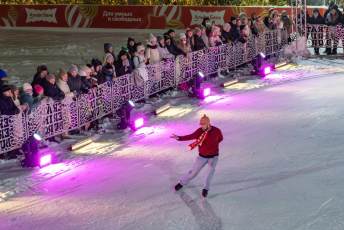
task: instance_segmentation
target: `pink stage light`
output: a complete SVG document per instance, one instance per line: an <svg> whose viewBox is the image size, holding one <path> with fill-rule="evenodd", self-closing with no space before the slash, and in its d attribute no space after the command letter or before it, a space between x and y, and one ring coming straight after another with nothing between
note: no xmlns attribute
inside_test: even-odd
<svg viewBox="0 0 344 230"><path fill-rule="evenodd" d="M144 119L142 118L138 118L134 121L134 125L135 129L137 129L141 128L144 124Z"/></svg>
<svg viewBox="0 0 344 230"><path fill-rule="evenodd" d="M271 73L271 67L270 66L266 66L265 68L264 66L263 72L264 76L265 76Z"/></svg>
<svg viewBox="0 0 344 230"><path fill-rule="evenodd" d="M50 154L46 154L48 155L44 155L40 157L40 159L39 163L40 167L43 167L49 164L51 164L52 160L52 155Z"/></svg>
<svg viewBox="0 0 344 230"><path fill-rule="evenodd" d="M211 92L211 89L210 88L207 88L203 89L203 97L205 98L209 96Z"/></svg>

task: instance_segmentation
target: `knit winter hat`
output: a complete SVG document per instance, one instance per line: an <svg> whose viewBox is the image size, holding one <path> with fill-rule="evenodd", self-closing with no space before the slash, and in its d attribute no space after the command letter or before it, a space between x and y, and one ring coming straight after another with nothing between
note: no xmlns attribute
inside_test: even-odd
<svg viewBox="0 0 344 230"><path fill-rule="evenodd" d="M1 93L5 93L4 92L12 90L11 87L12 86L6 85L5 85L1 87Z"/></svg>
<svg viewBox="0 0 344 230"><path fill-rule="evenodd" d="M125 47L121 47L120 53L121 51L128 52L129 52L129 49Z"/></svg>
<svg viewBox="0 0 344 230"><path fill-rule="evenodd" d="M44 91L43 87L39 85L34 85L34 90L36 93L37 94L42 94Z"/></svg>
<svg viewBox="0 0 344 230"><path fill-rule="evenodd" d="M200 124L204 124L209 125L210 123L210 118L204 114L201 118L200 120Z"/></svg>
<svg viewBox="0 0 344 230"><path fill-rule="evenodd" d="M72 64L68 71L69 73L74 72L72 71L78 72L78 67L77 66L73 64L73 66Z"/></svg>
<svg viewBox="0 0 344 230"><path fill-rule="evenodd" d="M167 32L168 35L174 32L176 32L172 29L169 29Z"/></svg>
<svg viewBox="0 0 344 230"><path fill-rule="evenodd" d="M31 85L32 84L26 83L24 83L23 86L23 91L26 92L34 90L33 89Z"/></svg>
<svg viewBox="0 0 344 230"><path fill-rule="evenodd" d="M113 63L114 62L114 58L112 54L111 53L107 53L105 56L105 63Z"/></svg>
<svg viewBox="0 0 344 230"><path fill-rule="evenodd" d="M90 68L86 66L82 66L79 71L79 75L82 76L89 76L91 72L91 69Z"/></svg>
<svg viewBox="0 0 344 230"><path fill-rule="evenodd" d="M49 74L46 76L46 80L49 81L49 80L56 79L54 74Z"/></svg>
<svg viewBox="0 0 344 230"><path fill-rule="evenodd" d="M186 37L185 33L180 33L179 36L180 39L186 39Z"/></svg>
<svg viewBox="0 0 344 230"><path fill-rule="evenodd" d="M5 71L1 69L0 70L0 79L7 77L7 75L6 71Z"/></svg>
<svg viewBox="0 0 344 230"><path fill-rule="evenodd" d="M240 19L247 18L247 14L245 12L241 12L239 15L239 17Z"/></svg>
<svg viewBox="0 0 344 230"><path fill-rule="evenodd" d="M109 51L109 49L113 47L111 43L104 43L104 50L105 52Z"/></svg>

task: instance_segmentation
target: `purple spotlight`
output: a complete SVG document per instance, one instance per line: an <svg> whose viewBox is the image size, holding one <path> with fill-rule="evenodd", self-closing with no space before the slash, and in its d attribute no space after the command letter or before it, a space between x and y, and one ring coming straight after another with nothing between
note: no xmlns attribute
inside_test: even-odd
<svg viewBox="0 0 344 230"><path fill-rule="evenodd" d="M205 98L209 96L211 92L211 89L210 88L207 88L203 89L203 97Z"/></svg>
<svg viewBox="0 0 344 230"><path fill-rule="evenodd" d="M142 117L140 118L135 119L134 124L134 128L137 129L141 128L144 124L144 120Z"/></svg>
<svg viewBox="0 0 344 230"><path fill-rule="evenodd" d="M48 154L41 156L39 162L40 167L43 167L49 164L51 164L52 160L52 156L51 154Z"/></svg>
<svg viewBox="0 0 344 230"><path fill-rule="evenodd" d="M266 66L263 68L263 72L264 76L265 76L271 73L271 67L270 66Z"/></svg>

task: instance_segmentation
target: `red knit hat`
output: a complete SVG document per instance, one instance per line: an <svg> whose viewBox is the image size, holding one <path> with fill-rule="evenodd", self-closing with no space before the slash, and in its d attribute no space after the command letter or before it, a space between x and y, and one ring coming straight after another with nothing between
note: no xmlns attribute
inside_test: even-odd
<svg viewBox="0 0 344 230"><path fill-rule="evenodd" d="M42 94L44 91L43 87L39 85L34 85L34 89L37 94Z"/></svg>

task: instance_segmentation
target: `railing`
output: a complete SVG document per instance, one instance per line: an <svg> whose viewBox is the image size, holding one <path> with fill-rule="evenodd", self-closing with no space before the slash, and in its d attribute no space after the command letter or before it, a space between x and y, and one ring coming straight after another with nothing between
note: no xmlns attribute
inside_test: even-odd
<svg viewBox="0 0 344 230"><path fill-rule="evenodd" d="M308 24L307 27L307 46L309 47L320 48L343 48L344 46L343 42L344 38L344 27L343 25L331 26L324 25Z"/></svg>
<svg viewBox="0 0 344 230"><path fill-rule="evenodd" d="M214 47L191 53L186 56L180 56L175 59L170 59L154 65L148 65L145 70L148 74L148 80L144 81L135 73L118 77L112 82L102 84L97 87L92 89L86 94L81 95L75 98L65 98L61 103L47 98L42 101L29 113L21 113L17 115L10 116L0 115L0 154L18 148L20 148L25 141L37 131L46 138L52 137L84 126L88 123L103 117L116 111L128 100L138 101L169 88L174 88L181 84L190 81L200 70L206 75L214 74L222 70L236 67L251 61L261 52L267 55L278 54L287 42L287 35L285 31L269 31L257 37L250 37L248 41L244 44L239 42L234 44L230 44Z"/></svg>

